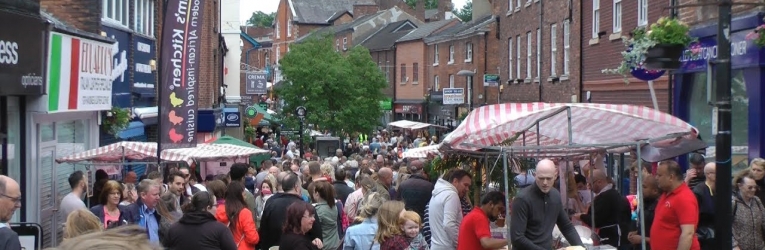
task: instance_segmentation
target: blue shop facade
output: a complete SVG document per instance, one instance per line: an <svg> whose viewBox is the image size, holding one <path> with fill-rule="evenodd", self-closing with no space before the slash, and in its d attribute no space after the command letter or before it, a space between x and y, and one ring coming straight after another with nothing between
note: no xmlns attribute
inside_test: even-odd
<svg viewBox="0 0 765 250"><path fill-rule="evenodd" d="M763 13L755 13L735 17L731 23L732 87L732 145L733 157L732 162L734 170L746 167L749 161L757 157L765 156L765 134L762 130L765 106L761 97L765 94L765 89L762 85L765 80L765 51L759 47L751 40L747 40L746 36L758 26L763 24ZM687 55L682 58L683 67L675 72L674 86L672 91L673 105L672 109L673 115L682 119L699 129L700 137L711 146L707 151L707 157L714 155L715 134L717 124L717 120L712 103L715 99L714 60L717 56L717 26L716 22L692 29L691 35L698 38L698 42L701 46L701 52L695 55Z"/></svg>

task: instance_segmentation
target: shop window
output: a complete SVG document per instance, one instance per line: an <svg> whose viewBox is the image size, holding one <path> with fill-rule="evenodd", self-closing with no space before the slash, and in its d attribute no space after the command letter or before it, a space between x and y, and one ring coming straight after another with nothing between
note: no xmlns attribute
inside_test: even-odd
<svg viewBox="0 0 765 250"><path fill-rule="evenodd" d="M713 108L708 104L707 97L707 73L696 73L694 76L694 82L690 89L691 92L689 100L689 123L698 129L701 137L704 141L710 145L715 145L715 136L712 131L717 125L713 115ZM732 145L734 154L747 154L748 138L748 123L749 119L748 114L748 98L743 70L734 70L732 82L732 118ZM711 86L715 86L715 80ZM733 164L738 163L734 160Z"/></svg>
<svg viewBox="0 0 765 250"><path fill-rule="evenodd" d="M108 22L128 27L129 23L129 0L103 0L102 7L102 19Z"/></svg>

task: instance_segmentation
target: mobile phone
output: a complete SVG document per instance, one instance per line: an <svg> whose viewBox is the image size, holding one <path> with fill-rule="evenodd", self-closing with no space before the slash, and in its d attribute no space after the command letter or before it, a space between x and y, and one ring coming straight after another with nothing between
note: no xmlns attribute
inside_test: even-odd
<svg viewBox="0 0 765 250"><path fill-rule="evenodd" d="M43 234L42 228L39 224L35 223L29 223L24 222L20 223L11 223L10 225L11 229L19 235L19 240L21 244L21 249L26 250L38 250L42 249L41 246L42 232Z"/></svg>

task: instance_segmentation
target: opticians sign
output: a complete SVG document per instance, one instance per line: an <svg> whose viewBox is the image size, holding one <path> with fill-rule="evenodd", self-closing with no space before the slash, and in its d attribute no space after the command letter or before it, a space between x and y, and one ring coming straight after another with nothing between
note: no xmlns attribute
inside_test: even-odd
<svg viewBox="0 0 765 250"><path fill-rule="evenodd" d="M45 49L43 44L45 33L43 20L35 17L8 12L0 11L0 32L0 78L3 84L0 90L0 96L7 95L42 95L44 92L44 80L43 76L44 56Z"/></svg>

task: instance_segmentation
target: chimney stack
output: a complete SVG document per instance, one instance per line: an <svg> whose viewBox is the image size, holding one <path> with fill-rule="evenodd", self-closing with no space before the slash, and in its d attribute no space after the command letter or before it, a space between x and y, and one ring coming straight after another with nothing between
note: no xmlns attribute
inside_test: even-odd
<svg viewBox="0 0 765 250"><path fill-rule="evenodd" d="M472 0L472 20L476 20L482 17L492 14L492 6L489 0Z"/></svg>
<svg viewBox="0 0 765 250"><path fill-rule="evenodd" d="M452 12L454 8L453 4L451 0L438 0L438 11L437 15L436 20L442 20L451 19L453 15Z"/></svg>
<svg viewBox="0 0 765 250"><path fill-rule="evenodd" d="M426 21L425 12L425 1L428 1L426 0L417 0L416 3L415 11L416 15L416 18L424 22Z"/></svg>

